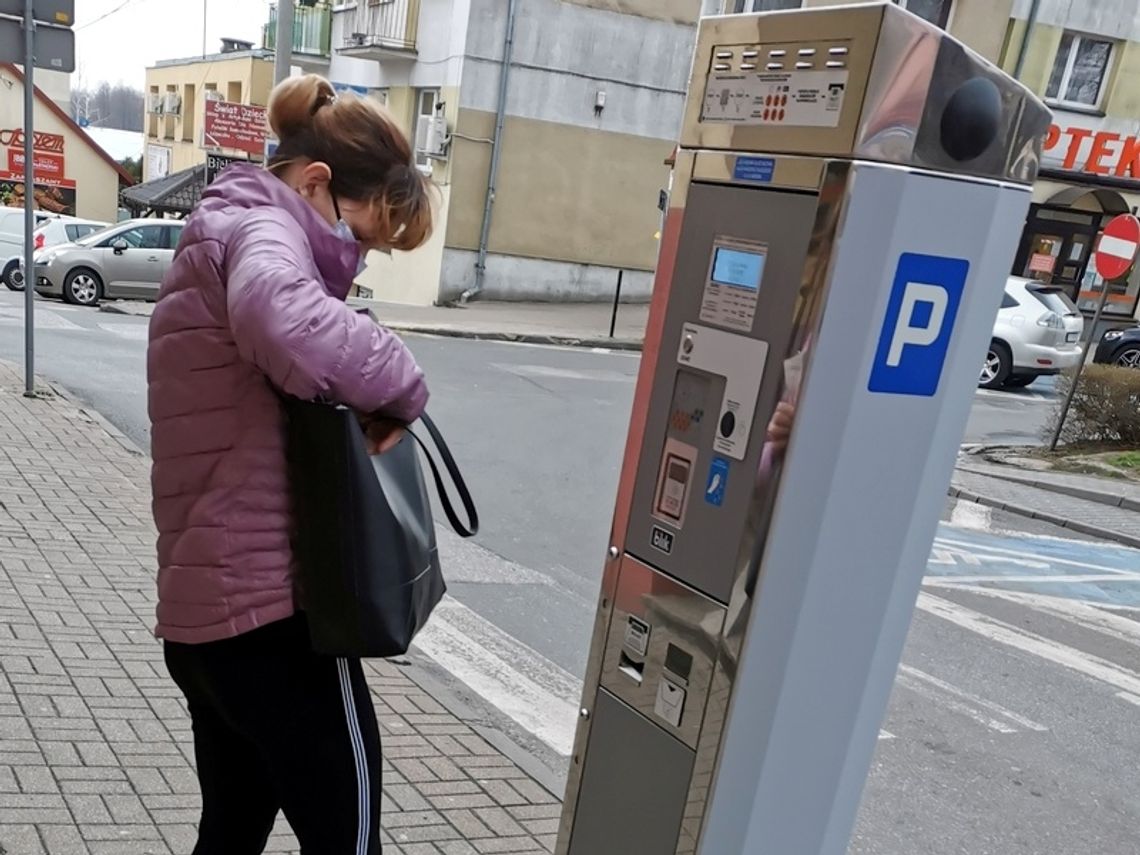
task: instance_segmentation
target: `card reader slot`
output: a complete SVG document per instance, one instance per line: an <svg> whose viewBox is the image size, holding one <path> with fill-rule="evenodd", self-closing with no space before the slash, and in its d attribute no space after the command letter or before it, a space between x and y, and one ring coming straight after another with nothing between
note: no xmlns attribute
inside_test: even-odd
<svg viewBox="0 0 1140 855"><path fill-rule="evenodd" d="M634 661L624 650L620 652L619 671L639 685L643 682L645 663Z"/></svg>

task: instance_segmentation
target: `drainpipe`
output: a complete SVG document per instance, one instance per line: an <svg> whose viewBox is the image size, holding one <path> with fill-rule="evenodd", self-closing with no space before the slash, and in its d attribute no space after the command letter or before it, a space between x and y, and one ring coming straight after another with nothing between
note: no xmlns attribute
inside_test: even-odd
<svg viewBox="0 0 1140 855"><path fill-rule="evenodd" d="M518 4L518 0L508 0L506 29L504 41L496 120L484 213L477 261L475 267L475 282L472 288L463 292L459 299L460 304L480 295L484 287L490 230L492 225L493 213L502 149L502 139L506 114L510 67L513 52L514 36Z"/></svg>
<svg viewBox="0 0 1140 855"><path fill-rule="evenodd" d="M1030 36L1039 14L1040 0L1031 0L1026 23L1026 28L1021 41L1012 75L1015 79L1020 80L1026 59L1030 42Z"/></svg>

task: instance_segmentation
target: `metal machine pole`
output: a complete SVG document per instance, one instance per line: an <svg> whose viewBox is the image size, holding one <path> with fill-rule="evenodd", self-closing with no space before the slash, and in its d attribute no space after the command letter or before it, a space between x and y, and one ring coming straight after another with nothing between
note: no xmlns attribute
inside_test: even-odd
<svg viewBox="0 0 1140 855"><path fill-rule="evenodd" d="M34 302L35 296L34 237L35 222L34 211L34 69L35 32L34 0L25 0L24 22L25 36L24 81L24 175L25 197L24 271L25 323L25 395L31 397L35 395L34 339Z"/></svg>
<svg viewBox="0 0 1140 855"><path fill-rule="evenodd" d="M277 7L275 57L274 66L274 80L276 85L290 76L294 29L294 0L278 0Z"/></svg>

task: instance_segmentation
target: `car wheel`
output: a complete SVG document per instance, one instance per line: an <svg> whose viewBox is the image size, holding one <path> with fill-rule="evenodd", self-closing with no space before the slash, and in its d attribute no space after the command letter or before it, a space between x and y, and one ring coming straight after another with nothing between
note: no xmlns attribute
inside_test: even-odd
<svg viewBox="0 0 1140 855"><path fill-rule="evenodd" d="M1007 388L1024 388L1030 385L1038 379L1036 375L1011 375L1006 381L1004 385Z"/></svg>
<svg viewBox="0 0 1140 855"><path fill-rule="evenodd" d="M1011 373L1012 367L1012 359L1011 354L1007 346L1000 342L993 341L988 349L979 379L979 387L986 389L999 389L1004 386Z"/></svg>
<svg viewBox="0 0 1140 855"><path fill-rule="evenodd" d="M2 276L4 285L11 291L23 291L23 278L18 261L13 261L4 268Z"/></svg>
<svg viewBox="0 0 1140 855"><path fill-rule="evenodd" d="M86 268L78 268L69 272L64 282L63 295L66 302L83 306L92 306L97 305L102 295L103 285L97 274Z"/></svg>
<svg viewBox="0 0 1140 855"><path fill-rule="evenodd" d="M1131 368L1140 368L1140 347L1134 346L1128 346L1118 351L1114 354L1112 362L1117 366Z"/></svg>

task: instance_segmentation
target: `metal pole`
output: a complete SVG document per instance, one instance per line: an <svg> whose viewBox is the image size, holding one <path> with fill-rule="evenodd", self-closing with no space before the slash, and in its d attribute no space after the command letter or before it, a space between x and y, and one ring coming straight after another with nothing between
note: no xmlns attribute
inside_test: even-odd
<svg viewBox="0 0 1140 855"><path fill-rule="evenodd" d="M471 297L477 295L483 290L485 277L490 233L502 152L502 138L506 115L509 80L513 50L515 26L517 15L517 0L508 0L506 30L504 40L502 65L500 76L496 122L489 175L477 262L475 266L475 282L472 288L464 292L460 298L460 302L465 302Z"/></svg>
<svg viewBox="0 0 1140 855"><path fill-rule="evenodd" d="M34 206L34 66L35 38L34 0L25 0L24 22L25 36L24 79L24 186L25 190L24 257L25 357L25 395L32 398L35 394L34 335L34 306L36 277L34 263L34 231L35 227Z"/></svg>
<svg viewBox="0 0 1140 855"><path fill-rule="evenodd" d="M203 0L203 13L202 46L202 55L204 59L207 55L207 31L208 9L208 0Z"/></svg>
<svg viewBox="0 0 1140 855"><path fill-rule="evenodd" d="M618 270L618 276L617 285L615 293L609 333L609 338L614 338L615 334L617 317L620 301L622 289L624 270Z"/></svg>
<svg viewBox="0 0 1140 855"><path fill-rule="evenodd" d="M294 0L278 0L277 5L276 36L274 68L274 78L275 84L281 82L290 76L294 32Z"/></svg>
<svg viewBox="0 0 1140 855"><path fill-rule="evenodd" d="M1111 283L1106 280L1103 284L1102 294L1095 311L1089 336L1085 347L1082 352L1081 359L1071 380L1065 401L1059 414L1049 448L1049 452L1055 452L1069 411L1088 357L1094 344L1097 328L1107 301Z"/></svg>
<svg viewBox="0 0 1140 855"><path fill-rule="evenodd" d="M1040 0L1032 0L1026 22L1026 28L1021 41L1012 75L1016 79L1020 79L1027 56L1031 34L1039 13Z"/></svg>

